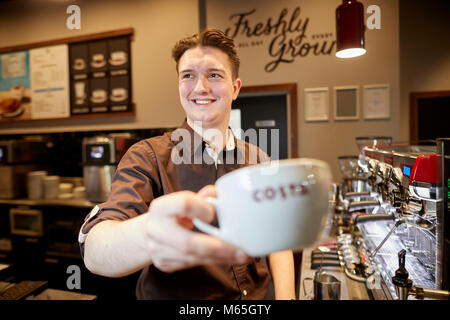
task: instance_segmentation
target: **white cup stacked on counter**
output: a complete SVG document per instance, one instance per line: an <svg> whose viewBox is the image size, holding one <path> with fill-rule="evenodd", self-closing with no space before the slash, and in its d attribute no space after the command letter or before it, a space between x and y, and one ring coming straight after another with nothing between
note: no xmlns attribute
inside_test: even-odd
<svg viewBox="0 0 450 320"><path fill-rule="evenodd" d="M73 199L74 196L72 191L73 189L73 184L71 183L59 183L59 189L58 198L61 199Z"/></svg>
<svg viewBox="0 0 450 320"><path fill-rule="evenodd" d="M60 180L59 176L47 176L43 178L44 182L44 198L47 199L57 199L59 194L59 186Z"/></svg>
<svg viewBox="0 0 450 320"><path fill-rule="evenodd" d="M27 190L28 194L28 198L33 200L42 199L44 196L44 184L43 179L47 176L47 172L45 171L33 171L28 173Z"/></svg>
<svg viewBox="0 0 450 320"><path fill-rule="evenodd" d="M64 178L62 180L59 176L53 175L47 175L47 171L33 171L28 173L27 188L28 194L28 198L33 200L44 199L48 200L57 199L63 200L76 199L85 200L85 187L80 184L78 180L74 180L74 183L66 182ZM78 179L77 177L72 179Z"/></svg>

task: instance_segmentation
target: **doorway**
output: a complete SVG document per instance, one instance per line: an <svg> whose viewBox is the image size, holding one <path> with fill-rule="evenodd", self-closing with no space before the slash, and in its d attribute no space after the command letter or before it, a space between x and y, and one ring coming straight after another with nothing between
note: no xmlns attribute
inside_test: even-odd
<svg viewBox="0 0 450 320"><path fill-rule="evenodd" d="M410 94L410 141L413 143L423 143L430 142L438 138L450 137L450 126L448 120L450 117L450 91L430 91L428 92L414 92Z"/></svg>
<svg viewBox="0 0 450 320"><path fill-rule="evenodd" d="M297 157L297 94L296 83L290 83L286 84L242 87L239 95L232 105L232 121L237 124L235 128L240 127L244 135L243 137L237 136L251 143L255 144L268 154L272 160L284 159Z"/></svg>

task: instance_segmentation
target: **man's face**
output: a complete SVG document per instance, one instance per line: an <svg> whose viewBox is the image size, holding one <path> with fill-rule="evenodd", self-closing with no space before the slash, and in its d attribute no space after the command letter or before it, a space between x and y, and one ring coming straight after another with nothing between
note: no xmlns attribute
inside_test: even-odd
<svg viewBox="0 0 450 320"><path fill-rule="evenodd" d="M237 79L233 80L232 75L231 65L227 54L218 49L211 47L198 47L188 50L184 53L179 61L179 88L180 100L188 119L188 123L192 126L194 121L202 121L203 128L222 128L228 125L232 101L237 98L241 85L241 80Z"/></svg>

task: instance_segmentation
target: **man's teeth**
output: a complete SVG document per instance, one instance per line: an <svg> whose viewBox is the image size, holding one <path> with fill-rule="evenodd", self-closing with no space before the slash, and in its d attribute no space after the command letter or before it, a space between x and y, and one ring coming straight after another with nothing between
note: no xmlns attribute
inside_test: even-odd
<svg viewBox="0 0 450 320"><path fill-rule="evenodd" d="M195 103L200 104L208 104L214 101L212 100L195 100L194 99Z"/></svg>

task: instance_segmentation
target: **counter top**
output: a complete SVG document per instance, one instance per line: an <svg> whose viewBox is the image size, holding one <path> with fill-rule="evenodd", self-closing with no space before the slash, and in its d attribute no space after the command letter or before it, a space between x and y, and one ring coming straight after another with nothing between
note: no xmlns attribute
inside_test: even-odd
<svg viewBox="0 0 450 320"><path fill-rule="evenodd" d="M366 287L365 283L359 282L348 278L340 267L324 267L321 269L325 271L330 274L331 274L341 281L341 300L370 300ZM311 268L311 253L314 249L313 247L309 247L304 249L303 248L300 280L298 296L300 300L310 300L305 294L303 286L303 278L313 278L315 273L317 270ZM306 281L306 288L307 292L313 295L313 285L312 281Z"/></svg>
<svg viewBox="0 0 450 320"><path fill-rule="evenodd" d="M85 208L91 208L95 206L95 204L87 200L75 199L70 199L66 200L62 199L58 199L50 200L46 199L34 200L25 198L23 199L0 199L0 204L24 205L27 206L65 206Z"/></svg>

